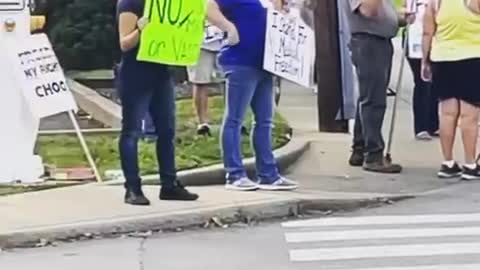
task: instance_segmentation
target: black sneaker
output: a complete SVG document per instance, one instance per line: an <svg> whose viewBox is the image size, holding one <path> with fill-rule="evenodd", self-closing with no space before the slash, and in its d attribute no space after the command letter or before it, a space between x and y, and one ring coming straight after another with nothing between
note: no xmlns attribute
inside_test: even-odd
<svg viewBox="0 0 480 270"><path fill-rule="evenodd" d="M150 201L146 197L143 192L142 190L136 190L136 191L132 189L127 189L125 196L124 202L127 204L138 206L146 206L150 205Z"/></svg>
<svg viewBox="0 0 480 270"><path fill-rule="evenodd" d="M173 187L165 188L167 187L162 187L161 190L160 196L160 200L184 201L194 201L198 199L199 197L197 194L191 193L179 182L177 181Z"/></svg>
<svg viewBox="0 0 480 270"><path fill-rule="evenodd" d="M437 174L438 177L444 179L448 179L458 177L462 175L462 170L457 163L453 163L455 164L451 167L447 166L448 165L443 164Z"/></svg>
<svg viewBox="0 0 480 270"><path fill-rule="evenodd" d="M206 136L211 137L212 135L210 127L208 124L201 124L203 125L199 125L199 127L197 129L197 134L201 136Z"/></svg>
<svg viewBox="0 0 480 270"><path fill-rule="evenodd" d="M355 149L352 153L351 158L350 156L349 162L350 166L355 167L359 167L363 166L364 160L364 153L360 151L355 151Z"/></svg>
<svg viewBox="0 0 480 270"><path fill-rule="evenodd" d="M469 180L467 181L474 180L479 180L480 178L480 167L479 165L475 165L477 166L473 169L471 169L469 168L464 166L463 168L463 172L461 175L462 180Z"/></svg>

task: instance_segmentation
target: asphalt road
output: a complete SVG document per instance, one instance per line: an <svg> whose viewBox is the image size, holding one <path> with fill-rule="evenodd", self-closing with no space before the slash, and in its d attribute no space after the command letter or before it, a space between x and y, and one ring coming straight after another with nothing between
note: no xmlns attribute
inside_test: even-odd
<svg viewBox="0 0 480 270"><path fill-rule="evenodd" d="M109 269L122 270L145 269L192 270L222 269L235 270L245 269L254 270L317 270L322 269L365 270L480 270L480 182L460 184L426 196L382 208L366 209L325 218L266 224L250 227L239 225L226 229L203 230L151 235L145 239L129 238L89 241L44 248L9 251L0 254L0 270L42 270Z"/></svg>

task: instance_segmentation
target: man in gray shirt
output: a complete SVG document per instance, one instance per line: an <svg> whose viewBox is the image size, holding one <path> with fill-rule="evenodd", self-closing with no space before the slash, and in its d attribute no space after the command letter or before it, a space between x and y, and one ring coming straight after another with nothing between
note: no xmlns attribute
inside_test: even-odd
<svg viewBox="0 0 480 270"><path fill-rule="evenodd" d="M387 91L389 83L392 65L393 47L391 39L396 35L399 29L406 21L405 15L400 15L391 0L348 0L349 4L345 6L345 11L349 21L352 36L350 43L352 59L357 71L359 83L359 97L354 131L353 152L349 162L353 166L363 166L364 170L382 173L400 173L402 169L400 165L384 162L384 151L385 145L382 134L382 127L386 109Z"/></svg>

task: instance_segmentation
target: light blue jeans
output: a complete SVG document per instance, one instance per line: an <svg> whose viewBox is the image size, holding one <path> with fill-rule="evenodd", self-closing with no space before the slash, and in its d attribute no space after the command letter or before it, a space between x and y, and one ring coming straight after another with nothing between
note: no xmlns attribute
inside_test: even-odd
<svg viewBox="0 0 480 270"><path fill-rule="evenodd" d="M246 176L246 171L242 163L241 140L241 131L242 123L249 105L251 106L254 116L254 127L252 137L252 145L255 152L257 173L258 180L265 184L272 183L280 178L276 162L272 150L272 133L274 110L272 75L262 69L244 66L223 66L227 82L226 93L226 107L222 130L222 149L227 181L234 181Z"/></svg>

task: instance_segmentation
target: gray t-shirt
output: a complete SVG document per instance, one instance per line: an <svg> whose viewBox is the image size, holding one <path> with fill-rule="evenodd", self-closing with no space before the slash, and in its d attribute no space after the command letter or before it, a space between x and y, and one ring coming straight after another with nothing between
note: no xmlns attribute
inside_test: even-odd
<svg viewBox="0 0 480 270"><path fill-rule="evenodd" d="M365 33L374 35L386 38L390 38L394 37L397 33L399 29L399 18L395 7L392 0L383 0L377 17L372 18L368 18L362 15L359 10L362 0L348 0L349 4L347 8L346 13L348 17L352 34L361 33Z"/></svg>

